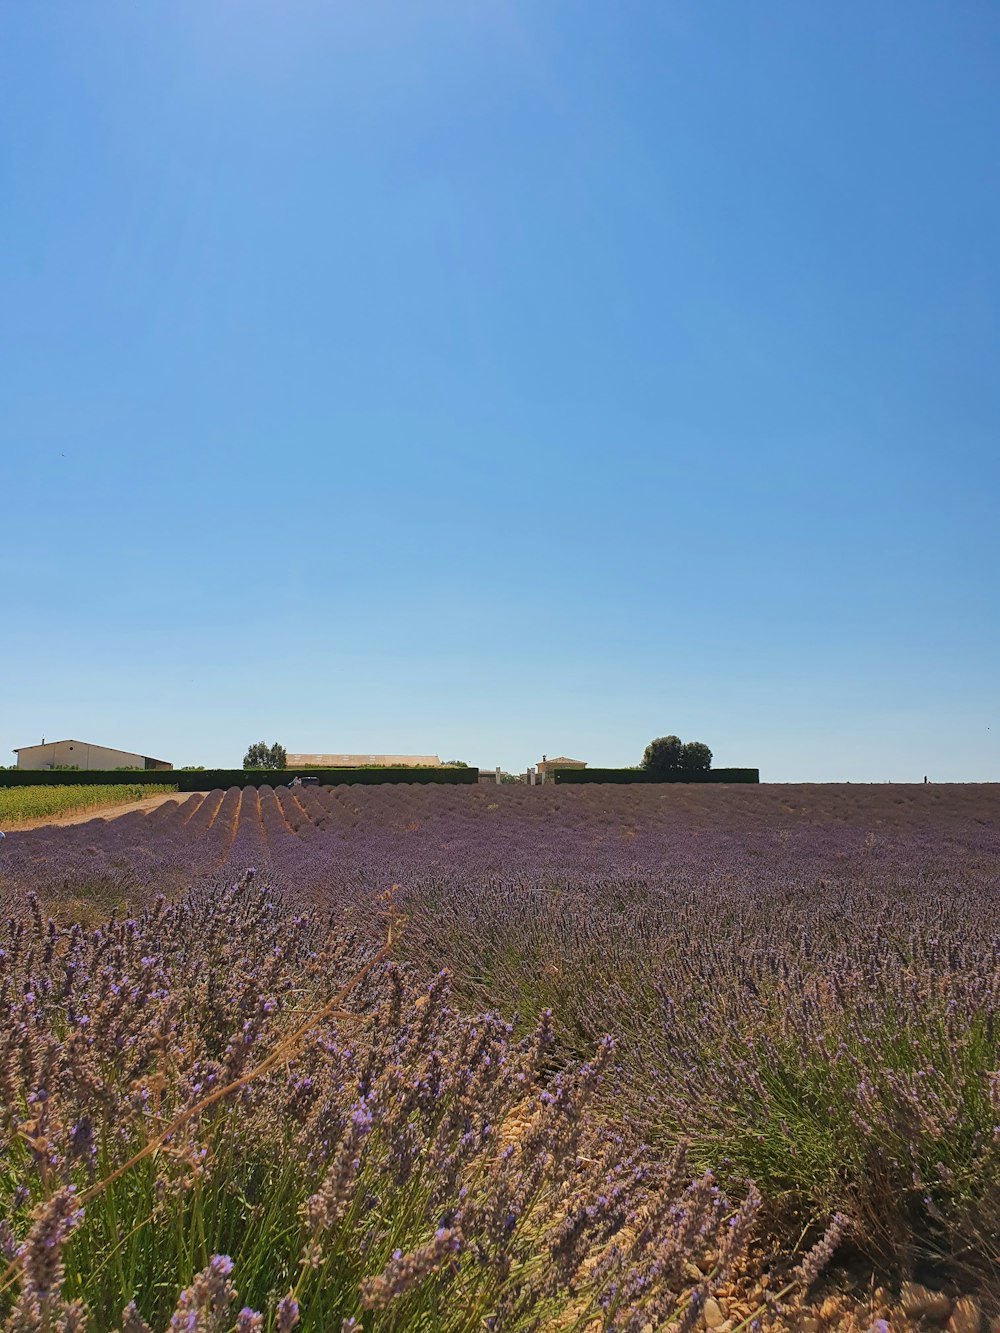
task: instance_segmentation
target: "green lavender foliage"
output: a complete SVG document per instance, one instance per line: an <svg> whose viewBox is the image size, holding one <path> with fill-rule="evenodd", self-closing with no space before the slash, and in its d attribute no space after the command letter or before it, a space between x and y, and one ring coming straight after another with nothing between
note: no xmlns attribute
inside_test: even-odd
<svg viewBox="0 0 1000 1333"><path fill-rule="evenodd" d="M230 791L112 822L96 840L84 827L12 834L0 850L0 877L15 903L26 889L148 901L151 887L197 883L220 866L266 865L297 904L336 904L368 942L378 935L373 891L395 881L408 922L398 955L428 984L445 968L461 1012L495 1011L514 1026L513 1041L529 1036L541 1010L552 1011L551 1071L587 1062L607 1032L615 1037L615 1058L590 1104L594 1114L662 1159L684 1138L694 1170L708 1169L734 1194L754 1179L777 1228L787 1212L791 1246L805 1219L843 1214L854 1249L894 1276L929 1264L961 1283L997 1284L1000 1162L1000 787L708 786L670 783L637 787L342 787Z"/></svg>
<svg viewBox="0 0 1000 1333"><path fill-rule="evenodd" d="M31 902L27 916L12 918L2 936L0 1242L12 1262L0 1298L0 1316L11 1333L169 1329L382 1330L583 1330L596 1316L607 1329L634 1330L683 1312L691 1294L684 1267L709 1244L717 1252L717 1277L739 1254L747 1229L725 1226L729 1209L709 1175L690 1176L683 1153L660 1160L605 1127L592 1108L614 1060L613 1042L602 1039L588 1060L553 1071L551 1016L544 1014L523 1038L496 1015L462 1016L453 1008L445 975L421 983L391 962L362 974L373 945L320 913L294 911L251 873L88 931L56 924ZM360 972L361 977L329 1015L307 1021ZM251 1073L275 1050L283 1057L256 1078ZM305 1023L308 1034L291 1048L281 1044ZM192 1114L208 1095L225 1087L227 1094ZM152 1140L157 1149L120 1170Z"/></svg>

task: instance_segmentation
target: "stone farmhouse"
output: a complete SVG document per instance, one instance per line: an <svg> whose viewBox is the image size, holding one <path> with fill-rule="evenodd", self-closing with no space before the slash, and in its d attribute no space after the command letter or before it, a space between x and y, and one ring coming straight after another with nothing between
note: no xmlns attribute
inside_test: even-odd
<svg viewBox="0 0 1000 1333"><path fill-rule="evenodd" d="M537 765L535 770L538 782L552 781L556 769L586 769L587 762L560 756L549 759L544 753L542 759Z"/></svg>

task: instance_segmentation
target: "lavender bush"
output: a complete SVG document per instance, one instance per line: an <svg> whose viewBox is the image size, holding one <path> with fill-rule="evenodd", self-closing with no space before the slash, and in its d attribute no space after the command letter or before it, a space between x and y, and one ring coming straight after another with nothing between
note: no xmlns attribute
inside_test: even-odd
<svg viewBox="0 0 1000 1333"><path fill-rule="evenodd" d="M997 1005L1000 970L1000 789L993 787L338 788L215 793L107 824L14 833L0 849L0 878L15 913L25 915L28 891L45 893L62 917L124 899L149 903L157 886L176 892L192 884L202 912L213 876L258 864L316 930L317 915L335 907L353 926L354 961L378 943L377 894L393 882L408 922L395 955L429 986L445 968L460 1011L502 1013L507 1049L531 1040L540 1012L552 1011L548 1073L587 1064L607 1032L615 1038L615 1056L589 1096L587 1116L621 1134L623 1152L649 1142L661 1162L686 1140L692 1164L744 1196L756 1180L772 1228L842 1215L845 1241L898 1274L930 1272L989 1290L998 1262L990 1237L1000 1230L1000 1101ZM221 924L195 965L202 972L192 1050L207 1019L229 1031L228 951L239 957L238 932Z"/></svg>
<svg viewBox="0 0 1000 1333"><path fill-rule="evenodd" d="M231 887L215 886L89 930L57 925L36 906L3 933L0 1039L4 1149L0 1175L0 1235L8 1265L0 1284L9 1330L286 1329L642 1329L675 1316L684 1327L744 1249L756 1197L734 1215L708 1174L691 1178L682 1151L662 1160L608 1128L592 1109L614 1055L607 1039L586 1062L551 1073L553 1034L548 1014L522 1039L497 1016L462 1017L452 1006L445 976L420 985L367 942L311 912L297 913L249 877ZM690 1263L709 1248L712 1274L691 1287Z"/></svg>

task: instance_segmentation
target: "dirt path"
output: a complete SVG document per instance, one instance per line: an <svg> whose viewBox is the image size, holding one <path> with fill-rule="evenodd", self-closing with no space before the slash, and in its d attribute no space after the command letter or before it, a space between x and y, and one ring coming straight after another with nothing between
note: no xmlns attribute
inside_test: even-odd
<svg viewBox="0 0 1000 1333"><path fill-rule="evenodd" d="M22 831L47 826L60 826L84 823L94 819L111 819L133 811L139 810L148 812L169 801L183 802L196 793L180 793L174 792L152 796L136 801L113 805L93 807L72 813L48 815L32 819L5 823L3 831L7 833Z"/></svg>

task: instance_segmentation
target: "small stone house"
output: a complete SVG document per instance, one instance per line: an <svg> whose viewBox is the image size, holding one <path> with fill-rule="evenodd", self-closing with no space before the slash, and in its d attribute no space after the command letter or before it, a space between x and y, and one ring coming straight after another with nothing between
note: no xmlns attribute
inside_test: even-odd
<svg viewBox="0 0 1000 1333"><path fill-rule="evenodd" d="M562 756L558 756L551 759L544 755L536 767L537 778L539 782L551 781L554 773L557 769L586 769L586 762Z"/></svg>

